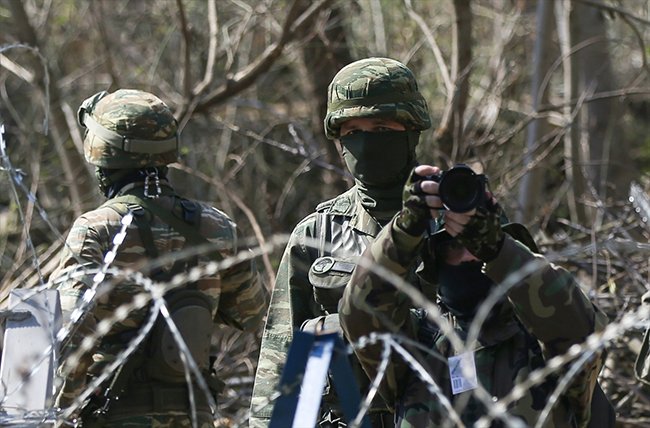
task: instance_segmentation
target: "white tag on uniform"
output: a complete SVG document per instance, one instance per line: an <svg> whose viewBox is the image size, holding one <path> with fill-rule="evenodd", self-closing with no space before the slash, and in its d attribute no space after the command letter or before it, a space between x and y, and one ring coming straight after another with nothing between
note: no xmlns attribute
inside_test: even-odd
<svg viewBox="0 0 650 428"><path fill-rule="evenodd" d="M452 392L454 395L477 388L478 383L477 380L476 367L473 352L468 352L449 358L449 367Z"/></svg>

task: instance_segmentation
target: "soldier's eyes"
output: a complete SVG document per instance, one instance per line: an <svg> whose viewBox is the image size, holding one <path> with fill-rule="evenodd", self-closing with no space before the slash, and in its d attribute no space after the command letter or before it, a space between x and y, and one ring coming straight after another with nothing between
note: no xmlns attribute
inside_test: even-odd
<svg viewBox="0 0 650 428"><path fill-rule="evenodd" d="M385 132L396 131L403 130L400 127L391 125L381 125L383 126L379 126L373 129L374 132Z"/></svg>

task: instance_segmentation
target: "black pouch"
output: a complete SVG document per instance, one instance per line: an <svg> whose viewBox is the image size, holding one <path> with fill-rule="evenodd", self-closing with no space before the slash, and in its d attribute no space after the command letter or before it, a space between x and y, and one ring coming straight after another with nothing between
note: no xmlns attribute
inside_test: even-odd
<svg viewBox="0 0 650 428"><path fill-rule="evenodd" d="M341 259L336 258L329 256L317 258L311 265L308 276L309 280L313 287L314 299L324 313L329 314L338 313L338 302L342 298L345 287L350 280L356 263Z"/></svg>
<svg viewBox="0 0 650 428"><path fill-rule="evenodd" d="M209 369L209 353L211 344L212 326L213 328L210 299L203 292L194 290L180 290L165 297L170 315L191 355L202 373ZM164 318L160 314L152 331L149 350L144 367L150 379L171 383L185 383L185 367L181 358L181 350Z"/></svg>

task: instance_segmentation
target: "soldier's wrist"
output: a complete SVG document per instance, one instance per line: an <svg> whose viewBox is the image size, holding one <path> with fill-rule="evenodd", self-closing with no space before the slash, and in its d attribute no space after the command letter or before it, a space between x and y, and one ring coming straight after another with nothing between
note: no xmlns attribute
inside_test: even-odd
<svg viewBox="0 0 650 428"><path fill-rule="evenodd" d="M410 253L414 253L418 252L421 245L423 241L423 236L424 230L416 236L413 235L402 228L397 221L394 221L391 226L392 230L392 239L397 249L403 252Z"/></svg>
<svg viewBox="0 0 650 428"><path fill-rule="evenodd" d="M406 211L401 211L397 216L394 224L404 233L411 236L411 237L422 238L428 224L428 219L424 216L419 217L413 214Z"/></svg>

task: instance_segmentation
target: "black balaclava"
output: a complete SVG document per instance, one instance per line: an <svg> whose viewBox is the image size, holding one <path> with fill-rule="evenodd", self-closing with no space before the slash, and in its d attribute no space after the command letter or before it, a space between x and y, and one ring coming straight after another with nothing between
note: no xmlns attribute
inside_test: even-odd
<svg viewBox="0 0 650 428"><path fill-rule="evenodd" d="M370 132L366 131L349 134L340 138L345 162L348 168L355 178L360 199L363 206L372 214L378 217L383 213L390 217L401 208L403 186L412 168L416 165L415 154L415 148L419 141L420 131L414 131L409 129L402 131Z"/></svg>
<svg viewBox="0 0 650 428"><path fill-rule="evenodd" d="M148 171L154 168L128 169L112 169L96 167L95 170L96 175L99 180L99 187L102 194L108 198L112 198L125 186L132 183L144 182ZM156 167L158 176L160 180L166 180L166 174L169 168L165 166L163 167Z"/></svg>
<svg viewBox="0 0 650 428"><path fill-rule="evenodd" d="M454 315L464 320L469 320L475 315L480 305L487 297L495 284L491 279L482 272L483 262L479 261L470 261L455 265L449 265L445 263L440 263L438 269L438 276L439 286L438 290L441 300L450 311Z"/></svg>

